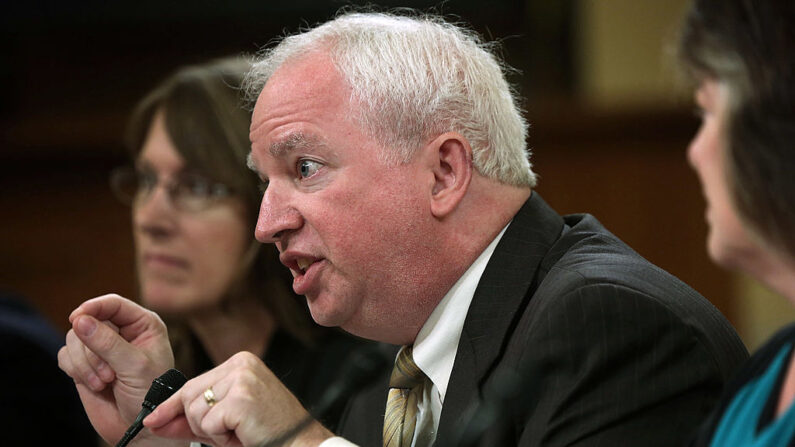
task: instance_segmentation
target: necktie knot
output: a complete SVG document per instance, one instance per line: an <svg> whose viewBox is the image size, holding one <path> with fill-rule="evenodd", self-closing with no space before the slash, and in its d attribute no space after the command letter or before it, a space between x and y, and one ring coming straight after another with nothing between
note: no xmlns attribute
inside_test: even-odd
<svg viewBox="0 0 795 447"><path fill-rule="evenodd" d="M406 447L411 445L414 435L416 420L418 395L421 393L426 377L413 360L411 346L404 346L398 354L390 379L390 386L384 420L383 435L383 447Z"/></svg>
<svg viewBox="0 0 795 447"><path fill-rule="evenodd" d="M423 383L426 376L415 363L413 359L413 351L412 346L404 346L400 351L398 355L390 378L389 387L392 388L411 389Z"/></svg>

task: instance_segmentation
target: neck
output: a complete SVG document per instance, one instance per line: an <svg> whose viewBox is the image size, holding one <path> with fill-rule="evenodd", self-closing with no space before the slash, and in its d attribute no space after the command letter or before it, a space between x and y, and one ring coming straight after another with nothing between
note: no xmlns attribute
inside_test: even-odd
<svg viewBox="0 0 795 447"><path fill-rule="evenodd" d="M776 253L768 251L755 257L754 261L743 267L749 274L764 284L772 290L788 299L795 306L795 262Z"/></svg>
<svg viewBox="0 0 795 447"><path fill-rule="evenodd" d="M516 214L532 193L530 188L509 186L483 177L479 175L474 175L466 196L452 214L444 217L438 223L433 240L433 247L427 247L423 255L433 263L427 270L429 274L424 283L417 278L417 288L411 312L401 318L392 320L401 322L401 328L393 328L398 338L380 341L396 344L412 344L428 318L450 289Z"/></svg>
<svg viewBox="0 0 795 447"><path fill-rule="evenodd" d="M277 326L273 315L253 298L237 299L229 308L216 307L196 313L187 318L187 323L214 364L219 365L235 354L242 351L248 351L260 357L264 355Z"/></svg>

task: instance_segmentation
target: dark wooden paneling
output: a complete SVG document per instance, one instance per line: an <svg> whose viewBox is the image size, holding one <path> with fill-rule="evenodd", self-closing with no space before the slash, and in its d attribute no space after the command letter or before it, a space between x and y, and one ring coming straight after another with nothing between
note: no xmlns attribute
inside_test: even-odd
<svg viewBox="0 0 795 447"><path fill-rule="evenodd" d="M115 201L108 189L105 164L83 163L72 165L66 163L59 169L27 164L19 165L16 174L4 171L0 201L3 217L0 221L0 287L11 289L29 298L59 329L66 330L68 314L85 299L105 293L116 292L132 297L134 292L133 258L129 209Z"/></svg>
<svg viewBox="0 0 795 447"><path fill-rule="evenodd" d="M594 215L613 232L645 257L688 283L714 303L729 319L734 320L733 299L729 274L712 263L707 256L705 245L707 228L704 218L704 204L698 179L687 163L685 156L687 145L696 127L696 121L683 111L642 111L603 114L571 110L566 114L540 115L535 125L536 135L531 135L535 152L533 158L536 170L541 176L537 191L561 213L587 212Z"/></svg>

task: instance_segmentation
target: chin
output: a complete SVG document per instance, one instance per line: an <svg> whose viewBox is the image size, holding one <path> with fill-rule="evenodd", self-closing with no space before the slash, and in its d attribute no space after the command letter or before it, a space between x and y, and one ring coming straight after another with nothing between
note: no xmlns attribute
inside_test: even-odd
<svg viewBox="0 0 795 447"><path fill-rule="evenodd" d="M708 242L708 253L712 261L723 268L734 271L747 271L747 263L754 258L753 250L726 241L711 232Z"/></svg>
<svg viewBox="0 0 795 447"><path fill-rule="evenodd" d="M333 306L322 306L320 300L311 300L307 298L308 306L312 319L319 325L326 327L342 327L351 320L350 316L342 310Z"/></svg>
<svg viewBox="0 0 795 447"><path fill-rule="evenodd" d="M342 326L341 321L343 319L338 317L334 315L330 315L322 312L315 311L310 305L310 313L312 318L315 323L321 326L328 327L337 327Z"/></svg>
<svg viewBox="0 0 795 447"><path fill-rule="evenodd" d="M179 288L164 286L151 286L142 288L141 301L146 307L158 313L166 313L168 314L179 313L187 311L184 298L185 292Z"/></svg>

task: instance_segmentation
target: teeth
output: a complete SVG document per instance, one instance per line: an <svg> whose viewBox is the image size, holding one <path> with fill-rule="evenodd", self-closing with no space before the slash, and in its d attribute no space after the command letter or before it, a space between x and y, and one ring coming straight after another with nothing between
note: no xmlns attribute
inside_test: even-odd
<svg viewBox="0 0 795 447"><path fill-rule="evenodd" d="M299 268L303 271L312 264L311 260L307 259L298 259L297 262Z"/></svg>

